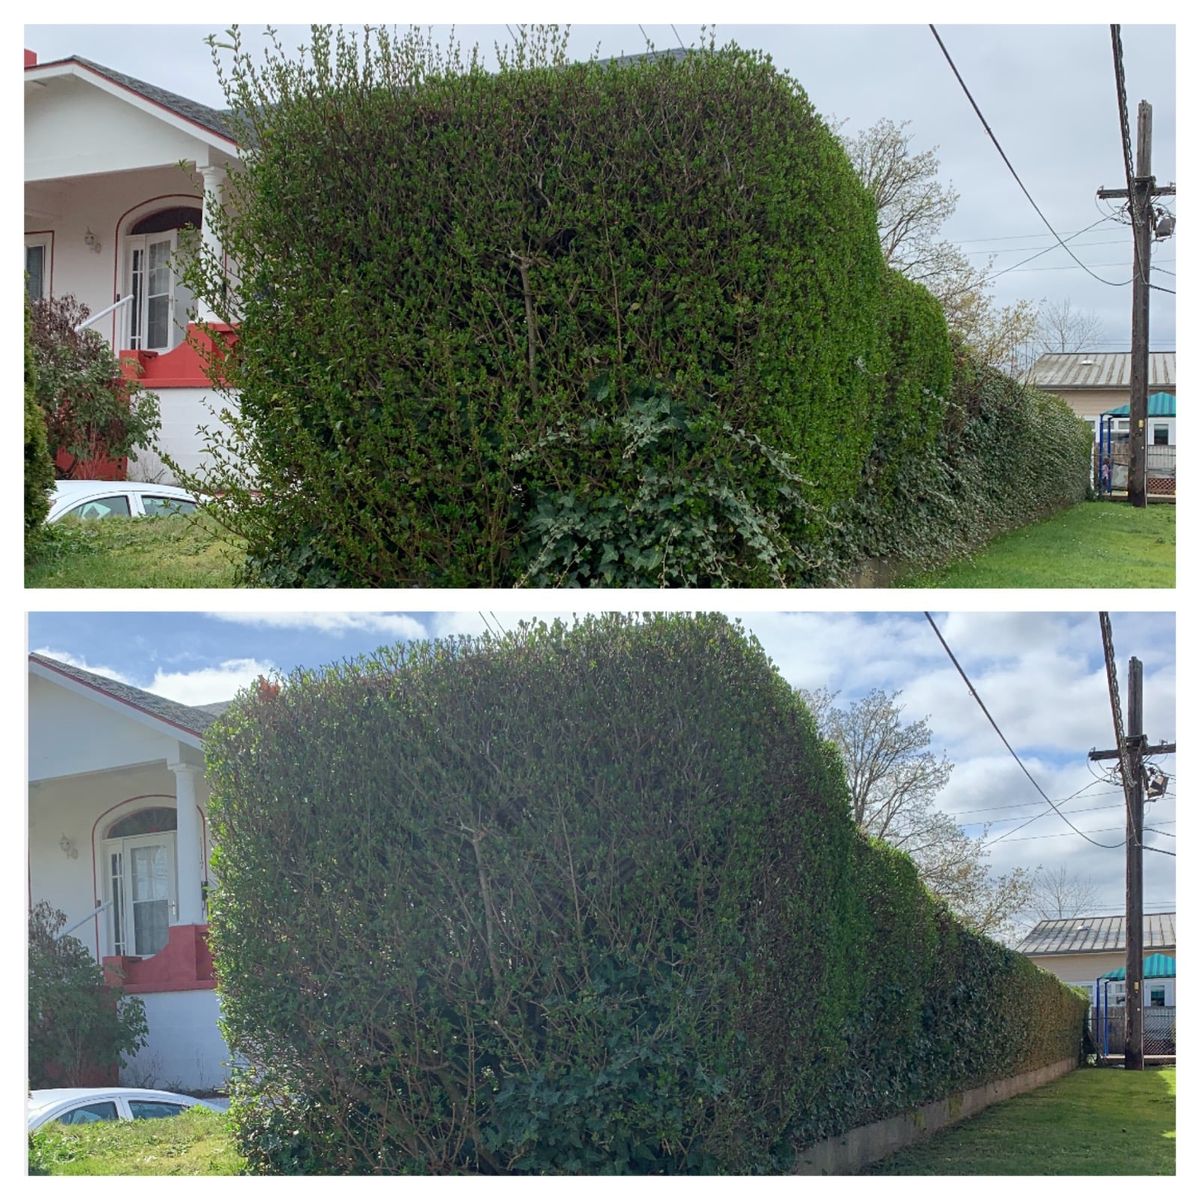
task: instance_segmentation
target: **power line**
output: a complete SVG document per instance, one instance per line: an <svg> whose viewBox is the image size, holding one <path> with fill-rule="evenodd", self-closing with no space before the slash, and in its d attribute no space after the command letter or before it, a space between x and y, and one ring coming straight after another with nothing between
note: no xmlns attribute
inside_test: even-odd
<svg viewBox="0 0 1200 1200"><path fill-rule="evenodd" d="M1072 837L1071 833L1060 833L1062 834L1044 835L1033 835L1026 837L1009 839L1014 842L1032 840L1045 840L1053 838L1057 838ZM1107 832L1122 831L1124 827L1119 825L1118 827L1107 827L1090 831L1100 833ZM1160 852L1167 853L1165 850Z"/></svg>
<svg viewBox="0 0 1200 1200"><path fill-rule="evenodd" d="M680 48L686 52L686 48L683 43L673 23L670 27L677 40L679 43Z"/></svg>
<svg viewBox="0 0 1200 1200"><path fill-rule="evenodd" d="M1121 131L1124 170L1131 208L1131 217L1135 190L1131 139L1123 62L1123 52L1119 24L1112 24L1110 28L1112 44L1119 116ZM1134 256L1136 277L1143 283L1148 283L1148 273L1142 261L1137 236L1134 237Z"/></svg>
<svg viewBox="0 0 1200 1200"><path fill-rule="evenodd" d="M1079 265L1096 280L1109 286L1124 287L1129 282L1117 283L1096 275L1076 257L1042 212L1008 158L967 86L934 25L930 24L929 27L950 67L992 142L1027 199L1039 217L1058 242Z"/></svg>
<svg viewBox="0 0 1200 1200"><path fill-rule="evenodd" d="M1023 772L1041 796L1071 829L1092 844L1102 848L1119 848L1124 842L1111 845L1097 842L1072 824L1034 778L1002 732L947 643L930 613L924 613L929 624L975 700L1004 745ZM1006 834L993 841L1002 840L1010 835Z"/></svg>

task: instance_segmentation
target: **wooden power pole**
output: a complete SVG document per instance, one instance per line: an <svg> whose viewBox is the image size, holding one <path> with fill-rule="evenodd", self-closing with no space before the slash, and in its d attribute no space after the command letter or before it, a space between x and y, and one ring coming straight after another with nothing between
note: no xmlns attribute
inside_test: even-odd
<svg viewBox="0 0 1200 1200"><path fill-rule="evenodd" d="M1107 613L1101 613L1101 624L1115 731L1118 741L1117 749L1109 751L1090 751L1090 760L1120 759L1127 810L1126 847L1125 1068L1140 1071L1144 1068L1143 1041L1144 1020L1143 1003L1143 896L1142 873L1144 798L1143 777L1143 760L1147 754L1175 753L1174 743L1148 747L1143 727L1142 698L1142 662L1136 658L1129 659L1126 728L1122 729L1110 624Z"/></svg>
<svg viewBox="0 0 1200 1200"><path fill-rule="evenodd" d="M1098 189L1097 196L1103 199L1123 198L1128 200L1134 236L1130 382L1130 459L1128 475L1128 500L1136 507L1146 507L1146 442L1149 372L1149 321L1151 240L1154 215L1153 197L1176 194L1174 185L1158 187L1152 172L1152 106L1144 99L1138 105L1136 174L1126 189Z"/></svg>

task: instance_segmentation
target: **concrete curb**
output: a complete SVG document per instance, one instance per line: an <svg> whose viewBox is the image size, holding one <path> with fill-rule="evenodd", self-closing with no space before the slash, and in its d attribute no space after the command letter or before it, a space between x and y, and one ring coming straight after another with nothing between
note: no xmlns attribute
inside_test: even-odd
<svg viewBox="0 0 1200 1200"><path fill-rule="evenodd" d="M890 1118L884 1119L815 1144L799 1152L793 1173L801 1175L831 1175L852 1174L862 1167L927 1138L935 1132L974 1115L993 1104L1039 1087L1067 1074L1078 1065L1072 1058L958 1093Z"/></svg>

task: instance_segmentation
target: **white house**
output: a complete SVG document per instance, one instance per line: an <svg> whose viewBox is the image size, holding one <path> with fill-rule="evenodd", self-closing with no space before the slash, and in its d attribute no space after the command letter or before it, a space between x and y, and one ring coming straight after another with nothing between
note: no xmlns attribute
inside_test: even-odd
<svg viewBox="0 0 1200 1200"><path fill-rule="evenodd" d="M240 159L224 113L77 56L43 64L27 49L24 68L25 208L25 264L30 294L35 298L73 294L92 311L93 325L159 398L162 416L161 447L189 470L200 462L199 425L214 427L223 400L215 400L196 345L206 340L195 322L212 320L183 284L176 269L181 230L192 227L218 256L221 250L205 218L209 203L221 203L228 173ZM141 479L168 480L172 477L157 454L141 454L129 472Z"/></svg>
<svg viewBox="0 0 1200 1200"><path fill-rule="evenodd" d="M218 1011L205 911L210 852L201 736L223 705L193 708L36 654L29 655L28 904L46 901L67 914L64 931L80 939L103 965L107 977L144 1001L149 1027L149 1042L122 1072L122 1082L200 1091L221 1085L228 1077L228 1051L217 1027Z"/></svg>

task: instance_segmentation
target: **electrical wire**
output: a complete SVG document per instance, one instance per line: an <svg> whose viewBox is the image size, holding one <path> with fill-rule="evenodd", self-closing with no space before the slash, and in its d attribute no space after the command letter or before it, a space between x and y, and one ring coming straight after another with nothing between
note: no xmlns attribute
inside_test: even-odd
<svg viewBox="0 0 1200 1200"><path fill-rule="evenodd" d="M989 276L984 282L988 282L1000 276L1019 269L1026 263L1030 262L1060 247L1056 245L1052 245L1024 259ZM1103 223L1107 218L1102 217L1096 222L1066 239L1066 241L1070 241ZM1065 245L1065 241L1060 244Z"/></svg>
<svg viewBox="0 0 1200 1200"><path fill-rule="evenodd" d="M1040 835L1034 835L1027 837L1010 839L1014 842L1032 840L1045 840L1053 838L1063 838L1073 836L1069 833L1060 833L1062 834ZM1122 827L1107 827L1090 831L1099 833L1120 831ZM1159 852L1168 853L1165 850Z"/></svg>
<svg viewBox="0 0 1200 1200"><path fill-rule="evenodd" d="M679 43L680 48L686 52L686 48L683 43L673 23L670 27L677 40Z"/></svg>
<svg viewBox="0 0 1200 1200"><path fill-rule="evenodd" d="M1126 287L1129 281L1119 283L1105 279L1097 275L1072 252L1051 224L1035 201L1004 151L967 86L934 25L930 23L929 27L957 80L988 135L1016 182L1039 217L1058 242L1076 262L1096 280L1109 286Z"/></svg>
<svg viewBox="0 0 1200 1200"><path fill-rule="evenodd" d="M1072 824L1034 778L1000 729L952 651L930 613L926 611L924 615L939 641L965 683L970 693L1010 754L1041 796L1071 829L1092 844L1102 848L1119 848L1124 845L1124 841L1113 845L1097 842ZM993 841L1002 840L1010 835L1006 834Z"/></svg>

